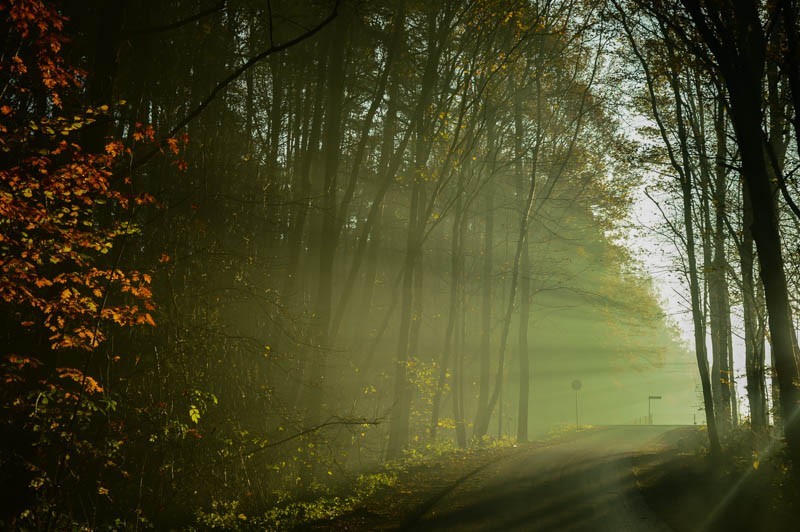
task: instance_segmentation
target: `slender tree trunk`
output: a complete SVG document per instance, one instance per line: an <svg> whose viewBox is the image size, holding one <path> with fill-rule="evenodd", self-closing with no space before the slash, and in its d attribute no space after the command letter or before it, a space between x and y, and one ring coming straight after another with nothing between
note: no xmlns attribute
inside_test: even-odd
<svg viewBox="0 0 800 532"><path fill-rule="evenodd" d="M372 310L375 287L378 271L379 252L381 247L381 232L382 226L383 208L380 208L378 216L369 233L369 240L365 258L366 263L365 268L360 307L360 311L368 315Z"/></svg>
<svg viewBox="0 0 800 532"><path fill-rule="evenodd" d="M98 15L92 21L94 26L89 28L92 33L92 45L90 53L91 69L87 78L86 88L89 104L93 106L108 105L112 104L114 82L117 76L119 47L122 42L121 37L127 3L121 0L99 1L95 0L92 11ZM102 152L113 121L100 121L84 131L84 149L89 153L97 153Z"/></svg>
<svg viewBox="0 0 800 532"><path fill-rule="evenodd" d="M795 349L796 340L789 302L789 290L784 268L781 240L774 198L774 188L770 183L762 145L752 142L752 138L761 138L760 82L748 87L741 87L730 81L732 116L740 146L744 179L752 202L753 212L752 232L759 258L760 275L764 288L771 337L779 386L784 429L793 463L800 468L800 420L794 415L800 401L800 390L798 386L798 367Z"/></svg>
<svg viewBox="0 0 800 532"><path fill-rule="evenodd" d="M689 270L688 271L696 357L703 391L704 404L712 455L718 457L721 451L716 413L714 407L705 338L706 328L701 302L692 206L693 182L693 169L689 152L688 137L684 115L680 82L680 77L672 43L668 40L667 45L671 65L669 80L673 95L681 159L679 163L671 153L673 166L679 175L682 196L686 249ZM668 137L661 121L657 118L664 139L668 143ZM651 99L654 110L656 110L656 100L651 87ZM662 26L662 34L667 35L666 29Z"/></svg>
<svg viewBox="0 0 800 532"><path fill-rule="evenodd" d="M631 47L644 72L650 107L662 138L666 146L671 165L678 175L681 189L685 230L684 238L689 266L689 279L695 351L701 385L711 453L715 457L719 457L721 450L717 428L705 340L705 325L702 312L695 246L692 206L692 168L690 160L680 93L680 79L677 69L680 64L674 56L673 43L662 19L660 23L660 28L669 57L670 70L668 72L669 82L672 90L680 145L680 154L676 154L670 134L665 126L654 85L655 79L648 60L643 54L639 44L619 5L614 3L622 16L621 21Z"/></svg>
<svg viewBox="0 0 800 532"><path fill-rule="evenodd" d="M785 272L778 213L775 203L775 189L770 180L767 158L764 152L765 139L762 128L764 115L762 111L763 82L766 60L765 36L761 21L759 7L755 2L734 2L732 9L714 4L708 12L693 0L680 0L691 17L716 60L724 79L730 98L730 115L739 145L743 178L752 203L753 213L752 232L759 259L760 275L764 287L770 334L780 390L781 409L785 425L784 430L790 455L796 471L800 474L800 416L796 415L800 400L800 388L798 384L798 358L795 333L789 301L789 289Z"/></svg>
<svg viewBox="0 0 800 532"><path fill-rule="evenodd" d="M522 251L520 266L520 294L519 317L518 346L519 368L519 390L517 440L522 443L528 441L528 428L530 393L530 382L531 376L528 337L528 329L530 317L530 301L531 293L530 286L529 245L527 241Z"/></svg>
<svg viewBox="0 0 800 532"><path fill-rule="evenodd" d="M327 61L326 55L320 51L318 59L317 75L313 97L307 96L306 101L312 105L313 113L306 112L306 118L310 113L310 127L305 138L305 147L299 174L293 187L292 202L294 206L294 212L288 236L288 251L286 276L284 282L284 297L290 300L294 297L294 291L301 273L299 268L311 197L312 182L311 177L314 164L318 157L320 139L322 127L325 80Z"/></svg>
<svg viewBox="0 0 800 532"><path fill-rule="evenodd" d="M461 448L465 448L467 444L465 412L464 400L465 396L464 388L465 374L464 365L467 340L466 317L467 313L466 298L466 292L464 286L464 275L462 262L459 297L459 308L455 342L456 350L457 377L455 380L457 384L457 392L453 395L456 441ZM465 237L465 228L466 212L462 218L460 239L462 248Z"/></svg>
<svg viewBox="0 0 800 532"><path fill-rule="evenodd" d="M309 422L316 424L321 422L324 396L323 391L327 360L325 353L330 346L329 329L331 312L333 285L333 270L337 241L337 236L334 222L337 218L337 207L336 203L342 129L345 69L345 52L348 17L342 12L331 24L329 37L330 41L327 80L327 95L323 136L323 166L324 164L319 250L318 288L315 309L315 327L321 349L314 353L315 360L310 366Z"/></svg>
<svg viewBox="0 0 800 532"><path fill-rule="evenodd" d="M451 275L447 325L445 332L444 344L439 365L439 374L433 400L432 417L430 431L431 439L435 440L440 418L441 402L447 382L448 366L450 361L455 328L460 313L458 308L463 254L461 239L463 232L462 218L463 214L463 192L461 188L463 179L459 173L460 178L457 193L451 237L451 246L450 269ZM453 385L452 394L454 398L454 412L458 412L459 399L455 396L461 392L460 383L460 373L457 373L458 357L453 365L452 379ZM458 444L462 447L466 445L466 438L463 429L463 418L461 424L461 431L457 433ZM458 388L455 382L459 383ZM458 419L458 415L453 416Z"/></svg>
<svg viewBox="0 0 800 532"><path fill-rule="evenodd" d="M782 19L787 53L782 54L783 58L782 71L788 79L794 112L789 114L792 118L792 124L795 134L795 139L800 139L800 24L798 4L797 0L788 0L783 3ZM800 155L800 142L795 142L798 155ZM775 49L779 51L781 43L776 43Z"/></svg>
<svg viewBox="0 0 800 532"><path fill-rule="evenodd" d="M280 183L280 164L279 159L281 135L283 128L283 112L284 82L283 67L280 56L276 55L271 57L269 62L271 86L271 98L269 112L269 139L267 169L269 173L269 183Z"/></svg>
<svg viewBox="0 0 800 532"><path fill-rule="evenodd" d="M518 343L519 375L519 388L517 440L525 443L528 439L528 431L530 392L530 358L528 340L528 327L530 319L530 269L529 244L526 244L522 252L520 267L521 271ZM514 114L515 118L514 145L515 160L514 167L517 183L517 192L520 199L524 198L524 173L522 140L524 133L522 114L521 89L515 86L515 99ZM520 201L519 208L524 209L525 205Z"/></svg>
<svg viewBox="0 0 800 532"><path fill-rule="evenodd" d="M417 214L417 220L415 224L417 231L417 252L415 256L415 261L413 269L414 275L411 324L409 332L408 350L409 356L419 356L419 348L420 330L423 322L424 270L422 233L425 226L425 193L424 186L421 182L420 191L420 196Z"/></svg>
<svg viewBox="0 0 800 532"><path fill-rule="evenodd" d="M735 397L731 355L730 306L726 272L727 264L725 253L725 166L719 163L712 169L706 146L706 127L704 93L695 73L693 81L685 84L696 87L692 94L688 89L684 91L689 109L687 116L699 161L701 210L701 226L704 280L706 303L703 308L708 318L712 348L711 382L716 418L721 431L726 432L732 428ZM718 151L716 160L724 163L725 153L724 115L716 117L714 124ZM678 73L673 70L673 78L677 79ZM714 217L712 222L712 204Z"/></svg>
<svg viewBox="0 0 800 532"><path fill-rule="evenodd" d="M399 335L395 353L394 382L394 399L387 451L387 459L393 459L398 457L408 441L409 433L409 420L411 396L411 388L407 378L407 370L409 342L412 314L413 280L416 261L416 253L418 244L416 223L420 206L421 184L415 179L412 185L411 202L409 208L409 217L405 259L403 263L403 272L401 290L401 301Z"/></svg>
<svg viewBox="0 0 800 532"><path fill-rule="evenodd" d="M717 164L715 175L715 184L712 191L714 201L713 256L710 271L710 303L712 346L715 361L719 359L719 373L714 377L719 379L721 387L720 404L722 408L718 413L718 420L729 430L735 423L734 419L735 387L734 371L730 354L732 343L730 325L730 299L726 273L727 267L725 244L725 208L727 203L725 167ZM724 128L717 135L717 142L721 141L724 150L725 133ZM724 159L724 155L717 158Z"/></svg>
<svg viewBox="0 0 800 532"><path fill-rule="evenodd" d="M503 328L500 339L499 358L498 368L495 380L495 387L484 409L478 411L474 425L474 434L478 439L487 433L493 410L500 396L504 375L504 359L509 330L517 294L521 258L526 245L529 224L534 202L535 185L536 179L532 178L530 182L530 186L524 201L523 208L520 214L517 244L512 266L510 287L507 306L503 318Z"/></svg>
<svg viewBox="0 0 800 532"><path fill-rule="evenodd" d="M491 322L493 301L492 292L493 279L494 217L494 200L492 187L486 187L485 194L484 232L483 239L481 283L481 330L479 360L479 394L477 407L478 412L485 411L488 406L490 391L491 330ZM494 147L494 127L490 120L488 125L490 149L490 157Z"/></svg>
<svg viewBox="0 0 800 532"><path fill-rule="evenodd" d="M749 194L743 191L743 218L742 223L743 231L740 257L742 276L744 325L745 329L745 363L747 382L747 389L751 420L751 429L758 434L765 434L768 427L766 392L764 323L759 314L763 315L758 306L754 276L754 265L753 242L751 229L752 221L752 207L749 200Z"/></svg>
<svg viewBox="0 0 800 532"><path fill-rule="evenodd" d="M419 255L425 223L423 216L423 189L431 143L430 122L430 107L435 86L443 41L448 29L446 21L441 22L441 26L437 25L438 9L432 9L428 12L428 55L423 75L417 114L420 119L417 124L414 157L414 170L410 186L411 196L401 292L401 310L399 335L395 356L394 400L386 455L388 459L396 458L407 444L409 435L409 420L411 396L411 388L407 378L407 366L412 314L415 267L419 264Z"/></svg>

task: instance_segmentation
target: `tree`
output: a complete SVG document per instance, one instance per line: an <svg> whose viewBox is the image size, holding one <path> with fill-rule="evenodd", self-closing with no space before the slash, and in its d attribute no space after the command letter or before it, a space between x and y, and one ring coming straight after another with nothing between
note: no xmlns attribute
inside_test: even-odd
<svg viewBox="0 0 800 532"><path fill-rule="evenodd" d="M38 1L11 1L0 6L6 36L4 46L15 54L4 54L1 65L3 93L0 109L0 283L6 351L2 362L4 433L16 435L4 449L3 467L24 469L6 488L15 498L25 497L43 513L17 522L21 526L64 526L64 515L49 506L87 482L82 468L101 468L97 456L108 452L109 440L95 437L93 424L104 423L113 397L96 376L92 355L107 338L113 326L154 325L150 274L125 268L121 254L125 239L138 232L133 210L154 200L149 194L135 194L131 176L125 172L124 163L134 149L115 139L106 139L100 152L82 148L82 132L96 127L110 116L109 105L82 108L84 72L67 64L64 57L66 19L54 6ZM155 140L152 128L141 126L132 136L138 144ZM177 149L178 141L171 138L169 144Z"/></svg>
<svg viewBox="0 0 800 532"><path fill-rule="evenodd" d="M686 41L693 40L695 35L699 36L709 53L699 50L700 59L705 60L709 68L716 69L722 74L729 96L729 111L740 151L745 188L753 209L752 230L760 265L760 274L764 287L770 332L781 396L781 406L787 443L795 466L800 463L800 417L793 415L800 403L797 344L791 313L778 218L778 213L774 199L774 188L770 180L770 164L763 148L765 140L763 130L762 89L766 66L766 42L763 18L769 19L770 14L761 12L758 2L702 3L682 1L680 7L682 13L689 18L694 35L689 35L682 27L680 35ZM664 19L665 12L657 13ZM674 20L666 23L675 25Z"/></svg>
<svg viewBox="0 0 800 532"><path fill-rule="evenodd" d="M717 413L714 407L714 398L705 340L706 332L705 318L702 305L695 236L695 225L693 205L695 170L689 151L690 138L687 129L682 91L681 75L676 57L675 44L669 37L663 24L659 26L661 42L657 43L663 62L655 66L642 49L631 25L627 20L620 4L614 3L621 16L621 23L633 53L644 75L648 106L656 123L660 137L666 148L667 156L673 170L677 173L682 206L683 232L679 234L686 256L688 265L687 274L689 286L695 351L697 364L700 375L705 413L712 455L718 457L721 452L720 442L717 426ZM659 104L664 98L659 98L660 94L658 85L659 79L667 84L671 115L677 131L677 141L669 133L667 121ZM662 66L662 71L659 76L653 71Z"/></svg>

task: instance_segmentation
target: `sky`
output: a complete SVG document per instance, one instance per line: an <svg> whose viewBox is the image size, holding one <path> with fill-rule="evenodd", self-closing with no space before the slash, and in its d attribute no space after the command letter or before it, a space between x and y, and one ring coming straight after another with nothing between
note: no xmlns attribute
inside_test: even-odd
<svg viewBox="0 0 800 532"><path fill-rule="evenodd" d="M641 188L637 193L632 212L632 220L635 228L628 236L628 244L636 257L652 279L661 299L661 303L667 315L675 322L688 349L694 354L694 328L688 298L689 289L685 278L682 274L676 273L679 253L674 244L658 234L659 226L663 224L663 215ZM740 315L741 309L734 309L732 316L734 365L740 417L747 415L749 411L746 393L745 366L745 350L743 336L743 322ZM706 334L707 353L711 354L711 341L710 334ZM767 361L769 365L769 343L766 344Z"/></svg>

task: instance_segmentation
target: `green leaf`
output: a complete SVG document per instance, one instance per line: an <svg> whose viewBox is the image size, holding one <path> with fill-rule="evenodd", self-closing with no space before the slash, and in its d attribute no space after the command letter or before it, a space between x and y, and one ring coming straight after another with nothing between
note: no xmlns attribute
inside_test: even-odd
<svg viewBox="0 0 800 532"><path fill-rule="evenodd" d="M190 405L189 414L191 420L196 424L199 422L201 415L199 409L194 405Z"/></svg>

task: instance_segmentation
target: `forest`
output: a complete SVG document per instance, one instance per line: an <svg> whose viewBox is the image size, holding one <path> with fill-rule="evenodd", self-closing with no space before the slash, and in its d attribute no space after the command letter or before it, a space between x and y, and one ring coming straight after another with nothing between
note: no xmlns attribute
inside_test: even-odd
<svg viewBox="0 0 800 532"><path fill-rule="evenodd" d="M701 426L704 459L715 465L742 455L748 467L771 462L785 486L800 486L800 178L800 1L785 0L0 0L0 498L0 528L29 530L289 529L352 509L342 490L356 485L355 499L382 492L408 464L476 449L517 446L554 433L594 426L652 424Z"/></svg>

